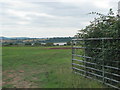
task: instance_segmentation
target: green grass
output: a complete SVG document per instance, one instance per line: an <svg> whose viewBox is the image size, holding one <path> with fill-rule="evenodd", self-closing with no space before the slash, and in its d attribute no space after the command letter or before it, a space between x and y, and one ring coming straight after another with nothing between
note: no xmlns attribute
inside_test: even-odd
<svg viewBox="0 0 120 90"><path fill-rule="evenodd" d="M104 87L104 86L96 81L88 79L78 75L72 73L71 66L71 50L65 49L67 50L48 49L48 47L3 47L2 51L3 63L3 83L4 81L3 87L11 87L9 88L16 87L21 87L26 88L24 87L33 88L31 87L38 88L100 88Z"/></svg>

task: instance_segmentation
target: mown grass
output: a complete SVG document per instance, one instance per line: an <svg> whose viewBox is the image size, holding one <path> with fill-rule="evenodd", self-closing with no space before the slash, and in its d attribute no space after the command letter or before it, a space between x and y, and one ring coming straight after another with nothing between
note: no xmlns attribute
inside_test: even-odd
<svg viewBox="0 0 120 90"><path fill-rule="evenodd" d="M25 87L34 88L100 88L104 87L104 86L96 81L89 79L83 77L72 73L71 66L71 50L69 49L57 49L47 49L50 47L3 47L2 51L3 63L3 87L13 88L16 87L20 87L27 88Z"/></svg>

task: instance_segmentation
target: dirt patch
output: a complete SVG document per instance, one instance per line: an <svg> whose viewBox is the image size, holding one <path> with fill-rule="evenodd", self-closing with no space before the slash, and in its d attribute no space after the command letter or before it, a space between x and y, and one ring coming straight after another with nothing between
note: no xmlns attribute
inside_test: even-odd
<svg viewBox="0 0 120 90"><path fill-rule="evenodd" d="M4 71L3 73L3 77L2 86L4 87L10 85L12 85L12 87L19 88L37 88L37 84L36 86L34 83L24 79L25 73L25 71L24 70L14 71L16 70L12 70L8 71Z"/></svg>

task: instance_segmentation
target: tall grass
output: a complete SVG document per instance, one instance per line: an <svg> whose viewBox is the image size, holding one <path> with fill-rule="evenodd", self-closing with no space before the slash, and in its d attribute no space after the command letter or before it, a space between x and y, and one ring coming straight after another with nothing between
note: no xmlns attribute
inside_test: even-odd
<svg viewBox="0 0 120 90"><path fill-rule="evenodd" d="M26 87L33 88L31 87L40 88L100 88L104 87L104 86L96 81L89 79L83 77L72 73L71 64L71 50L66 49L64 50L50 49L42 47L3 47L3 82L5 82L5 84L3 84L3 87L11 87L9 88L18 87ZM21 85L21 83L19 83L24 81L25 83L29 85L27 86ZM19 78L19 79L15 81L15 77L10 77L9 76L16 75L16 78L20 77Z"/></svg>

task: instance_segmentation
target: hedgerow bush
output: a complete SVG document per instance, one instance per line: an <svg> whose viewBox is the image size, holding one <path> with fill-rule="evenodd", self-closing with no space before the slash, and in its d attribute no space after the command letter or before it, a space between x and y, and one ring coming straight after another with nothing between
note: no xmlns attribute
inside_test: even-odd
<svg viewBox="0 0 120 90"><path fill-rule="evenodd" d="M92 12L89 14L95 14L99 16L99 17L94 19L94 21L92 21L90 25L86 26L87 27L79 31L77 35L75 35L79 38L98 38L102 37L101 38L105 37L109 38L107 37L119 38L120 36L120 20L119 16L115 16L112 10L111 8L108 14L109 15L104 15L96 12Z"/></svg>
<svg viewBox="0 0 120 90"><path fill-rule="evenodd" d="M86 49L85 50L85 54L86 56L94 58L95 59L86 59L86 61L90 61L91 62L99 64L97 65L99 66L95 66L88 64L86 64L87 66L96 68L101 70L102 69L101 65L116 67L120 69L120 39L120 17L118 15L114 15L114 14L111 8L109 12L107 15L104 15L96 12L92 12L89 14L95 14L99 16L100 17L93 19L95 20L91 22L90 25L86 26L84 29L80 30L76 36L78 37L76 38L81 38L85 39L90 38L114 38L110 40L104 39L96 40L92 40L84 41ZM104 67L105 71L106 72L119 74L120 76L120 70L116 70L107 68ZM120 78L107 73L105 73L105 77L111 78L116 80L120 81ZM94 72L101 75L104 74L96 71L95 71ZM105 82L114 84L112 82L108 80L109 81L105 81ZM92 72L94 71L89 70L87 71Z"/></svg>

